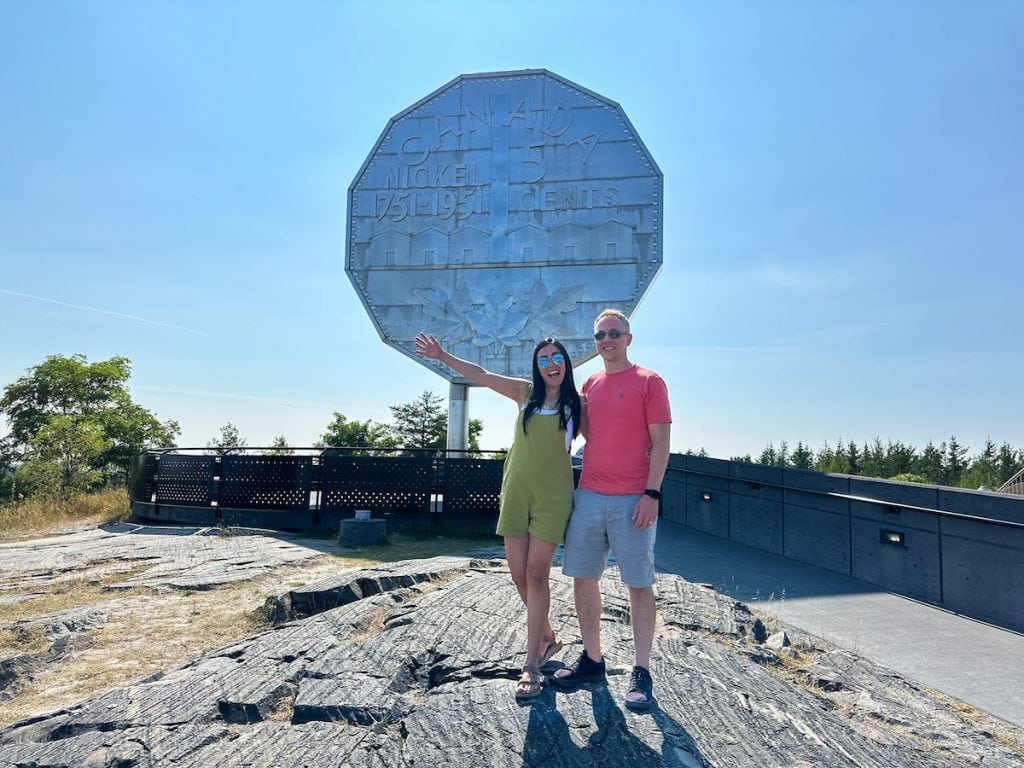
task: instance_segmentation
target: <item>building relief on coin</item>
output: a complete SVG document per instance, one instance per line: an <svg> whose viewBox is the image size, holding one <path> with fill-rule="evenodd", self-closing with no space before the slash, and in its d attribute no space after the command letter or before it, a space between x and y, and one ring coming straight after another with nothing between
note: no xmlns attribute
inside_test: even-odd
<svg viewBox="0 0 1024 768"><path fill-rule="evenodd" d="M595 353L590 333L594 315L607 306L631 313L659 271L662 260L662 175L618 105L545 70L463 75L393 118L350 186L346 270L384 342L457 382L457 376L444 366L416 357L412 340L421 329L436 334L452 352L503 374L529 375L533 345L541 338L554 335L564 342L578 364Z"/></svg>

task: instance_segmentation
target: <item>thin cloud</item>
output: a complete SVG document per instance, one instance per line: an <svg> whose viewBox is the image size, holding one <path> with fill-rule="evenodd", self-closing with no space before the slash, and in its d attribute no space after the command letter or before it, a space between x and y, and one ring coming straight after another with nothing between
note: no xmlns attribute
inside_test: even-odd
<svg viewBox="0 0 1024 768"><path fill-rule="evenodd" d="M133 389L156 392L174 393L203 398L210 398L227 399L290 410L321 410L325 409L338 410L338 404L255 395L194 389L160 382L143 382L135 383Z"/></svg>
<svg viewBox="0 0 1024 768"><path fill-rule="evenodd" d="M213 335L203 331L172 324L156 321L141 317L95 307L76 304L16 291L0 288L0 293L16 296L46 303L54 304L74 309L108 315L141 323L209 337Z"/></svg>
<svg viewBox="0 0 1024 768"><path fill-rule="evenodd" d="M815 274L805 267L797 268L781 265L777 263L768 263L753 271L753 275L762 281L772 284L800 297L815 300L824 300L829 298L833 292L834 281L821 274Z"/></svg>

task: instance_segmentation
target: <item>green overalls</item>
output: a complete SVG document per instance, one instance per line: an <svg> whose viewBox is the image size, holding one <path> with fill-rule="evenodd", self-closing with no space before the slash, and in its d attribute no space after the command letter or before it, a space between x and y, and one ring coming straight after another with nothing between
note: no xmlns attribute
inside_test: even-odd
<svg viewBox="0 0 1024 768"><path fill-rule="evenodd" d="M525 409L520 409L513 444L505 460L497 534L504 536L524 536L528 534L552 543L563 543L566 526L572 509L573 481L570 457L565 444L566 432L559 429L559 417L557 413L545 415L534 411L528 423L528 432L524 432L522 426Z"/></svg>

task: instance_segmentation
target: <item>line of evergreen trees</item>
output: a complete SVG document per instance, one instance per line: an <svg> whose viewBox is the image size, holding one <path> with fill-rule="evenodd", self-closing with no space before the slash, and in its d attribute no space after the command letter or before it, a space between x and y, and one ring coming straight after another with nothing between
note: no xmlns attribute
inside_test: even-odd
<svg viewBox="0 0 1024 768"><path fill-rule="evenodd" d="M1024 468L1024 450L1012 448L1007 442L998 446L989 438L980 452L972 458L968 456L969 447L962 445L954 435L937 446L930 440L923 450L901 442L889 440L885 443L878 437L870 444L859 446L853 441L838 440L834 448L827 442L816 452L800 441L792 451L784 440L777 449L771 442L755 460L749 455L731 458L736 461L794 468L976 489L983 488L996 490Z"/></svg>

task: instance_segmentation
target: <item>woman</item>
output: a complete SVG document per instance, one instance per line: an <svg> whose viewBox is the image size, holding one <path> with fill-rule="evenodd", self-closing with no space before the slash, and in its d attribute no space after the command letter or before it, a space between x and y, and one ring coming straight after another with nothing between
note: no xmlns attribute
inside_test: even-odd
<svg viewBox="0 0 1024 768"><path fill-rule="evenodd" d="M512 578L527 609L527 653L522 675L515 686L517 698L531 698L541 693L544 679L539 669L563 646L549 623L549 574L554 552L562 542L572 506L573 483L569 452L572 440L578 434L581 417L581 402L575 386L570 357L561 342L547 337L533 349L532 381L497 374L445 352L435 337L421 332L415 339L417 354L442 362L469 380L516 401L519 411L514 440L505 462L497 533L504 537L506 555Z"/></svg>

